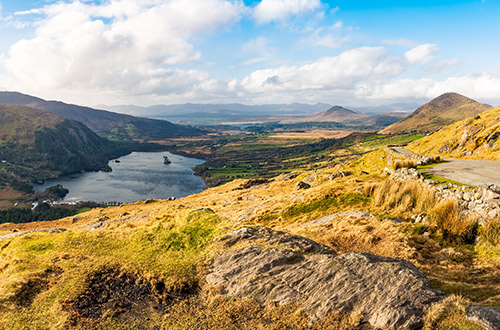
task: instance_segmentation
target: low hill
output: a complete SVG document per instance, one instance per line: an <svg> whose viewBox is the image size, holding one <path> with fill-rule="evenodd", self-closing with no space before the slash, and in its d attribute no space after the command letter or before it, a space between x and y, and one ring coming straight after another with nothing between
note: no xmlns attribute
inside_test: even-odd
<svg viewBox="0 0 500 330"><path fill-rule="evenodd" d="M125 146L100 137L80 122L72 120L40 110L28 107L0 105L0 153L1 161L0 182L13 184L28 183L65 173L103 169L107 168L108 159L126 154L128 150Z"/></svg>
<svg viewBox="0 0 500 330"><path fill-rule="evenodd" d="M359 119L364 117L366 117L349 109L339 106L334 106L314 116L308 117L306 121L320 122L331 121L335 122L344 123Z"/></svg>
<svg viewBox="0 0 500 330"><path fill-rule="evenodd" d="M368 115L359 113L341 106L334 106L313 116L306 117L281 120L281 123L286 124L326 123L338 123L340 127L347 127L352 129L356 128L361 129L379 129L384 128L398 121L406 116L408 114L400 112L382 113Z"/></svg>
<svg viewBox="0 0 500 330"><path fill-rule="evenodd" d="M412 132L431 132L436 131L443 127L452 123L478 114L491 108L491 106L480 103L457 93L445 93L420 107L407 117L384 129L379 133L386 134L392 134Z"/></svg>
<svg viewBox="0 0 500 330"><path fill-rule="evenodd" d="M476 116L454 123L443 128L437 132L431 135L411 143L407 148L415 153L433 155L441 155L447 157L460 158L500 160L500 108L495 109L488 110Z"/></svg>
<svg viewBox="0 0 500 330"><path fill-rule="evenodd" d="M64 103L56 101L48 101L35 97L15 92L0 92L0 104L27 106L42 110L74 120L81 122L95 132L102 136L116 140L131 140L150 141L161 140L178 137L202 135L204 132L199 129L176 124L163 120L145 118L122 114Z"/></svg>

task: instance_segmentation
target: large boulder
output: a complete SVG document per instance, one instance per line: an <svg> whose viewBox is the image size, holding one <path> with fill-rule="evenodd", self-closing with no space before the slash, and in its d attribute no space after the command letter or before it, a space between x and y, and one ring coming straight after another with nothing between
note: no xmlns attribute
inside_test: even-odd
<svg viewBox="0 0 500 330"><path fill-rule="evenodd" d="M223 239L229 250L216 257L206 279L208 284L220 289L220 294L237 298L252 297L264 305L275 303L282 304L292 301L298 302L310 315L313 322L323 319L332 312L341 312L345 313L358 312L374 327L387 329L419 329L423 324L423 318L430 304L442 300L444 294L431 288L429 280L410 262L397 258L390 258L361 253L336 254L334 250L303 237L261 227L259 228L244 228L231 233Z"/></svg>

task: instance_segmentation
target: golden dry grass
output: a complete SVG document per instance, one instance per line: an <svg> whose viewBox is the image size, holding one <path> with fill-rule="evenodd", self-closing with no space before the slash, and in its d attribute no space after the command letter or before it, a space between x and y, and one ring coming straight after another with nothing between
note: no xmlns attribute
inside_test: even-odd
<svg viewBox="0 0 500 330"><path fill-rule="evenodd" d="M468 300L456 295L450 295L441 302L433 304L424 319L425 325L423 330L446 329L460 329L479 330L483 328L476 324L465 320L466 308L471 304Z"/></svg>
<svg viewBox="0 0 500 330"><path fill-rule="evenodd" d="M493 139L494 134L500 132L500 108L494 109L482 112L479 116L470 118L457 122L445 127L433 134L411 143L406 148L414 153L433 155L440 155L446 157L475 159L496 160L500 159L500 145L499 141Z"/></svg>
<svg viewBox="0 0 500 330"><path fill-rule="evenodd" d="M430 212L432 221L440 230L445 241L458 244L474 244L479 229L478 220L462 214L456 199L450 199L448 200L441 201L434 206Z"/></svg>
<svg viewBox="0 0 500 330"><path fill-rule="evenodd" d="M381 183L376 183L366 184L364 188L364 192L371 197L371 203L372 207L381 213L391 216L408 219L411 214L418 213L424 213L428 211L430 207L436 204L436 195L430 188L420 183L416 180L407 180L403 181L397 180L386 180Z"/></svg>
<svg viewBox="0 0 500 330"><path fill-rule="evenodd" d="M333 220L330 224L296 230L298 234L311 238L322 244L332 247L337 253L356 252L367 253L392 257L399 257L408 260L416 261L418 258L416 249L412 247L407 236L402 233L397 224L390 220L384 220L382 221L375 217L361 217L339 216Z"/></svg>

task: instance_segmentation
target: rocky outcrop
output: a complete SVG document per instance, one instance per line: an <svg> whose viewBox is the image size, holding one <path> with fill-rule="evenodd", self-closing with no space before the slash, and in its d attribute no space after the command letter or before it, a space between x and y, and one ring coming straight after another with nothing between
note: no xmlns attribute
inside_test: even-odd
<svg viewBox="0 0 500 330"><path fill-rule="evenodd" d="M500 329L500 307L493 307L475 306L471 306L467 309L466 318L469 320L477 323L484 327L487 330L496 330Z"/></svg>
<svg viewBox="0 0 500 330"><path fill-rule="evenodd" d="M378 328L391 329L419 329L423 323L422 319L430 304L443 298L444 294L431 288L429 281L412 263L398 258L390 258L361 253L336 254L334 250L303 237L265 228L251 228L247 227L229 234L222 240L229 249L215 258L206 279L208 284L219 289L220 294L237 298L252 297L262 304L283 304L293 301L299 303L304 310L310 314L312 321L319 321L334 312L350 313L354 312L362 314L365 321Z"/></svg>
<svg viewBox="0 0 500 330"><path fill-rule="evenodd" d="M475 188L471 188L466 186L458 186L451 183L444 185L435 185L435 180L426 180L421 172L413 168L403 168L396 170L385 168L384 170L391 175L391 178L397 180L404 180L415 179L426 185L435 192L439 200L456 199L465 215L477 218L481 224L486 220L494 218L500 215L500 187L494 184L488 185L481 185Z"/></svg>
<svg viewBox="0 0 500 330"><path fill-rule="evenodd" d="M15 237L21 236L29 234L41 232L50 233L60 233L64 231L66 231L66 229L60 228L51 228L49 229L35 229L26 231L18 232L13 232L15 233L0 236L0 241L5 241Z"/></svg>

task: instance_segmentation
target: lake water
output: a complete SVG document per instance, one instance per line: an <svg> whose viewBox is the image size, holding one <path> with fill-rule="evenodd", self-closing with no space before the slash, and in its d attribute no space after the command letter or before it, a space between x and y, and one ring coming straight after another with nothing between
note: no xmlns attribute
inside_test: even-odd
<svg viewBox="0 0 500 330"><path fill-rule="evenodd" d="M43 185L35 185L35 191L40 192L53 185L60 184L69 190L69 194L61 202L89 201L102 202L110 202L115 201L127 203L148 199L165 199L173 196L178 198L201 192L206 186L201 178L195 175L191 168L205 161L197 159L184 157L166 152L134 152L128 155L118 158L119 162L109 161L112 172L89 172L64 176L57 179L47 180ZM163 156L170 158L171 164L164 164Z"/></svg>

